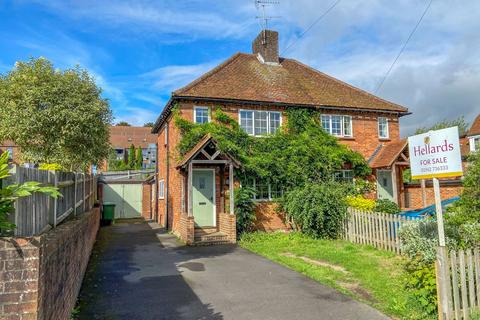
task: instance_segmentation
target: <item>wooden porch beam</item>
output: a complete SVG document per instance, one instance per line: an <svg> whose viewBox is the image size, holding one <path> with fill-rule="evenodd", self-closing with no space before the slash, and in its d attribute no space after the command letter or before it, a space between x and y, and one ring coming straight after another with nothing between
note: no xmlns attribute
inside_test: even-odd
<svg viewBox="0 0 480 320"><path fill-rule="evenodd" d="M193 165L191 161L188 166L188 216L193 216L193 191Z"/></svg>
<svg viewBox="0 0 480 320"><path fill-rule="evenodd" d="M234 179L233 168L233 164L231 161L229 164L229 186L230 204L230 214L233 215L234 213Z"/></svg>

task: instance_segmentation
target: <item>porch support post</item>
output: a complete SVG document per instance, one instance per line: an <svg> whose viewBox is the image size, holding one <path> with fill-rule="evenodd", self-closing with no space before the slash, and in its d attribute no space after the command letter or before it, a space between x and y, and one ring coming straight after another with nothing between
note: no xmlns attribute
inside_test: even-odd
<svg viewBox="0 0 480 320"><path fill-rule="evenodd" d="M391 170L392 178L392 185L394 202L400 205L398 197L398 191L397 174L397 170L395 162L392 166L392 172Z"/></svg>
<svg viewBox="0 0 480 320"><path fill-rule="evenodd" d="M193 216L193 191L193 164L190 162L188 166L188 216Z"/></svg>
<svg viewBox="0 0 480 320"><path fill-rule="evenodd" d="M233 164L231 161L229 164L229 181L230 207L230 214L233 215L234 213L234 179L233 168Z"/></svg>

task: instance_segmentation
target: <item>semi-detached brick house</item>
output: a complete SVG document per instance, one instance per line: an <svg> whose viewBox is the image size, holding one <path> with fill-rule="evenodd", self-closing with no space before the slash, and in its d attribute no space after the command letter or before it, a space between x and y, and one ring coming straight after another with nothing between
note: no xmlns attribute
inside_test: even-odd
<svg viewBox="0 0 480 320"><path fill-rule="evenodd" d="M158 203L157 221L172 230L188 243L215 240L229 242L235 242L235 221L230 204L233 167L242 165L227 154L219 153L211 137L206 137L179 162L176 148L181 138L172 118L172 108L176 105L182 118L198 123L210 121L209 111L212 107L219 108L237 121L251 135L258 136L276 131L286 119L285 109L290 108L314 108L321 111L321 123L324 129L338 138L340 142L359 152L368 160L376 163L375 170L379 178L379 196L397 200L397 177L401 174L393 170L402 155L383 150L387 146L399 143L399 118L408 114L408 109L370 94L316 70L293 59L279 57L277 32L267 30L261 32L252 43L253 54L236 53L221 64L186 86L173 92L171 97L155 124L152 132L158 134L158 173L157 177ZM257 196L257 227L266 230L284 228L282 217L276 214L268 201L277 190L256 180ZM342 178L349 179L353 173L347 170L338 173ZM381 154L389 157L388 161L377 161Z"/></svg>

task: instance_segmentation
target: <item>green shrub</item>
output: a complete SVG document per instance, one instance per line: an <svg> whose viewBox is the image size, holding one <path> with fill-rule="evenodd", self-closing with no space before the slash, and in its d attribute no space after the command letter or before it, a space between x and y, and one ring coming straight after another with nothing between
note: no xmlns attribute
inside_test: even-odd
<svg viewBox="0 0 480 320"><path fill-rule="evenodd" d="M235 211L237 222L236 226L237 228L237 234L242 234L242 233L251 231L254 225L254 222L256 218L254 210L255 206L253 199L255 192L252 188L246 187L243 187L235 189L235 200L234 198L235 206Z"/></svg>
<svg viewBox="0 0 480 320"><path fill-rule="evenodd" d="M407 275L406 284L406 288L412 292L414 299L411 303L419 304L427 315L434 316L437 314L437 301L436 278L434 263L428 263L417 258L418 259L409 260L405 265L405 270Z"/></svg>
<svg viewBox="0 0 480 320"><path fill-rule="evenodd" d="M436 257L436 247L438 244L438 236L437 223L430 219L428 220L419 220L404 224L399 231L399 235L401 243L402 252L407 255L411 259L421 259L424 263L430 264L434 262Z"/></svg>
<svg viewBox="0 0 480 320"><path fill-rule="evenodd" d="M370 199L366 199L366 198L360 195L356 195L358 196L347 196L346 199L348 206L357 209L367 211L373 211L373 208L374 210L376 204L375 200Z"/></svg>
<svg viewBox="0 0 480 320"><path fill-rule="evenodd" d="M376 199L376 204L373 210L376 212L380 212L384 213L395 214L399 213L401 210L399 206L394 202L390 200L386 199Z"/></svg>
<svg viewBox="0 0 480 320"><path fill-rule="evenodd" d="M345 200L346 192L346 188L341 184L333 182L318 184L307 184L303 187L296 188L286 193L281 203L282 209L286 212L287 218L291 220L297 228L308 235L317 238L325 238L334 239L338 238L341 234L344 223L347 216L347 204Z"/></svg>

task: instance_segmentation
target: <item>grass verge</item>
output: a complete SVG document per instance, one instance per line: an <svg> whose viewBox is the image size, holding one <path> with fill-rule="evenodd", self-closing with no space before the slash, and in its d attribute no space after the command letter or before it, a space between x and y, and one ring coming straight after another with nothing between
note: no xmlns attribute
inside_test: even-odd
<svg viewBox="0 0 480 320"><path fill-rule="evenodd" d="M370 246L362 246L339 240L325 240L313 239L300 233L295 232L287 234L283 233L270 233L256 232L248 234L244 234L239 242L240 246L301 273L321 283L332 287L356 299L366 303L374 307L388 315L397 319L427 319L408 291L404 287L404 279L405 275L403 269L404 259L392 253L376 249Z"/></svg>

